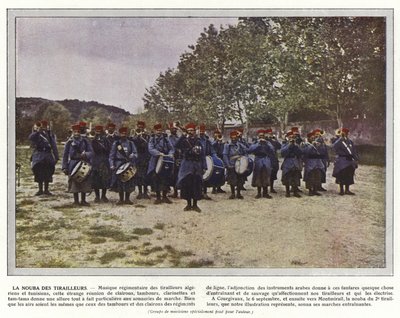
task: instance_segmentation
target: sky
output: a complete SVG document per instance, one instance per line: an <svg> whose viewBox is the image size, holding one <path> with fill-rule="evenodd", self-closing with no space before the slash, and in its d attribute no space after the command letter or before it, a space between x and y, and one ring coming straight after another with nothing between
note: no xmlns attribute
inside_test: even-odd
<svg viewBox="0 0 400 318"><path fill-rule="evenodd" d="M188 45L195 44L203 29L213 23L218 28L237 24L237 18L189 18L183 17L165 18L161 17L155 18L146 17L116 18L36 17L23 17L16 20L16 97L40 97L52 100L75 99L98 102L123 108L133 114L143 110L143 97L146 89L153 85L159 74L170 68L176 68L181 54L189 50Z"/></svg>

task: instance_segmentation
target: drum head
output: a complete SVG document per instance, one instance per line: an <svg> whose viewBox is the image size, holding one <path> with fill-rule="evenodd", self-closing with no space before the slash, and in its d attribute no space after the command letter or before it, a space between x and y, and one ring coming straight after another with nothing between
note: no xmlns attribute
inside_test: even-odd
<svg viewBox="0 0 400 318"><path fill-rule="evenodd" d="M162 170L163 164L163 160L164 160L163 156L160 156L158 159L156 166L155 171L157 174Z"/></svg>
<svg viewBox="0 0 400 318"><path fill-rule="evenodd" d="M71 176L73 176L79 171L81 166L83 162L82 161L78 161L75 165L71 173Z"/></svg>
<svg viewBox="0 0 400 318"><path fill-rule="evenodd" d="M248 166L248 158L246 156L242 156L238 158L235 163L235 169L236 173L241 174L242 174L247 170Z"/></svg>
<svg viewBox="0 0 400 318"><path fill-rule="evenodd" d="M205 173L203 175L203 180L208 180L212 174L213 170L213 161L211 157L212 156L206 156L206 161L207 169Z"/></svg>
<svg viewBox="0 0 400 318"><path fill-rule="evenodd" d="M117 170L116 175L117 173L117 175L122 173L129 167L130 163L129 162L122 164Z"/></svg>

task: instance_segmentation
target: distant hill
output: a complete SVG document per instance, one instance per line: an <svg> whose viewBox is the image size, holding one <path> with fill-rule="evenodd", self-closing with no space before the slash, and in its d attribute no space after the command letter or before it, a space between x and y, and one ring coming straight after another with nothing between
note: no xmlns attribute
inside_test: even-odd
<svg viewBox="0 0 400 318"><path fill-rule="evenodd" d="M86 112L92 107L103 110L108 113L112 120L119 124L131 113L123 109L119 108L115 106L102 104L95 101L82 101L75 99L69 99L54 101L41 98L37 98L31 97L27 98L19 97L16 100L16 108L20 110L24 116L35 117L36 114L41 112L45 108L53 103L57 103L63 105L71 114L71 122L74 122L80 120L82 115Z"/></svg>
<svg viewBox="0 0 400 318"><path fill-rule="evenodd" d="M110 119L118 126L131 115L128 111L114 106L102 104L95 101L82 101L75 99L68 99L56 101L35 97L18 97L16 100L16 118L17 142L24 142L31 130L33 123L38 120L45 119L53 122L54 130L58 130L58 135L62 137L66 136L68 132L68 128L72 124L77 122L83 120L97 124L105 124Z"/></svg>

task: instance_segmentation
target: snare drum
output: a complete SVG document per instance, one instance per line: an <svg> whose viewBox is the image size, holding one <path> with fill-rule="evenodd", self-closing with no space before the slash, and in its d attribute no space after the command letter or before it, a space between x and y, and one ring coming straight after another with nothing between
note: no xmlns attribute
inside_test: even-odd
<svg viewBox="0 0 400 318"><path fill-rule="evenodd" d="M135 175L137 171L136 166L133 165L129 162L123 164L117 169L116 174L117 176L121 182L126 182L133 178Z"/></svg>
<svg viewBox="0 0 400 318"><path fill-rule="evenodd" d="M168 156L160 156L158 159L155 170L156 174L162 177L169 178L173 176L174 164L174 160L172 157Z"/></svg>
<svg viewBox="0 0 400 318"><path fill-rule="evenodd" d="M242 175L246 177L250 175L251 174L253 170L254 162L250 157L244 156L240 156L235 162L235 172L240 175Z"/></svg>
<svg viewBox="0 0 400 318"><path fill-rule="evenodd" d="M71 173L70 178L76 182L81 183L86 180L87 177L89 176L92 169L91 165L88 163L84 161L78 161L78 162L74 167Z"/></svg>
<svg viewBox="0 0 400 318"><path fill-rule="evenodd" d="M225 171L223 163L223 161L219 158L215 156L206 156L206 161L207 169L205 173L203 175L203 181L205 181L205 186L215 187L223 185L225 182Z"/></svg>

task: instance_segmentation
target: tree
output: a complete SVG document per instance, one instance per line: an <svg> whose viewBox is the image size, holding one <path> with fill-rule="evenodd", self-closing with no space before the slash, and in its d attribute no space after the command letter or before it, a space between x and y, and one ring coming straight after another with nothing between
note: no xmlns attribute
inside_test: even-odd
<svg viewBox="0 0 400 318"><path fill-rule="evenodd" d="M58 140L62 140L66 139L69 135L70 121L70 112L62 105L58 103L54 102L46 108L43 113L42 117L50 122L52 131L56 134Z"/></svg>

